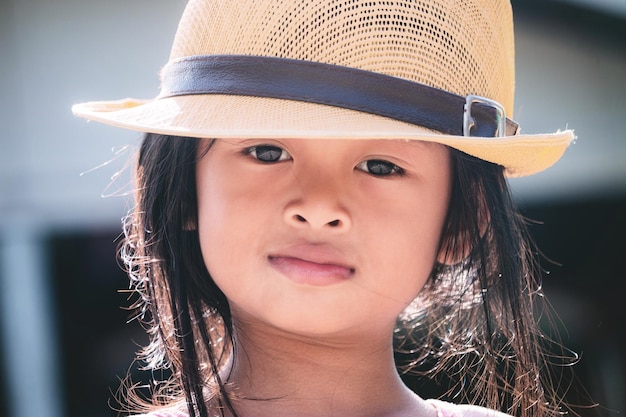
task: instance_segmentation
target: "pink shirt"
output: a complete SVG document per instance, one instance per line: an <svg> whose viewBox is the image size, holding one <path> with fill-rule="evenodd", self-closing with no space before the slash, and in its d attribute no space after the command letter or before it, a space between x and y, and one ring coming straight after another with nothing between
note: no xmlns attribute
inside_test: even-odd
<svg viewBox="0 0 626 417"><path fill-rule="evenodd" d="M433 399L427 399L427 403L431 404L437 411L437 417L510 417L508 414L474 405L463 404L459 405Z"/></svg>
<svg viewBox="0 0 626 417"><path fill-rule="evenodd" d="M512 417L506 414L497 411L478 406L465 404L459 405L433 399L427 399L427 403L433 406L437 412L437 417ZM171 410L163 410L135 416L133 417L187 417L187 413L183 413L179 410Z"/></svg>

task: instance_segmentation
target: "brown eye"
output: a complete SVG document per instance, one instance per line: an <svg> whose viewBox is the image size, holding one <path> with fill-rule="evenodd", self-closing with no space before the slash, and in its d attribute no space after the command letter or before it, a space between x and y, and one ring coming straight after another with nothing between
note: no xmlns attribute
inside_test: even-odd
<svg viewBox="0 0 626 417"><path fill-rule="evenodd" d="M395 164L384 160L373 159L364 161L358 164L356 168L364 172L368 173L372 175L381 177L395 175L400 175L404 174L404 170Z"/></svg>
<svg viewBox="0 0 626 417"><path fill-rule="evenodd" d="M267 163L271 163L283 161L291 159L291 155L286 151L279 147L271 145L258 145L247 149L247 153L259 161Z"/></svg>

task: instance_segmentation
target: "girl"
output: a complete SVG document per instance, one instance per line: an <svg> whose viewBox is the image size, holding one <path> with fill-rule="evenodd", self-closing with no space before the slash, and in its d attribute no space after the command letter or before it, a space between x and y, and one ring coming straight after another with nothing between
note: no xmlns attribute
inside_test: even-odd
<svg viewBox="0 0 626 417"><path fill-rule="evenodd" d="M161 93L157 99L83 103L73 109L78 116L146 133L137 159L137 206L128 218L122 255L140 299L136 305L153 341L142 353L150 368L171 370L171 378L157 383L149 416L372 416L502 416L497 410L522 416L556 415L560 407L545 368L544 342L533 317L533 304L540 287L521 217L512 206L505 177L534 174L557 162L574 136L571 131L542 135L520 135L517 124L509 118L513 101L514 68L512 16L506 0L398 0L252 1L190 0L180 23L168 64L163 68ZM457 383L456 400L474 405L458 405L421 397L403 384L397 371L413 370L431 378L444 371Z"/></svg>

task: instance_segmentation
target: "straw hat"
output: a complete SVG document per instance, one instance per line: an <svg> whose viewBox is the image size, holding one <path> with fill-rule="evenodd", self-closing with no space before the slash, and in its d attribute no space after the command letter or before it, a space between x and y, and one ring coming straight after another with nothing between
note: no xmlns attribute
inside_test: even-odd
<svg viewBox="0 0 626 417"><path fill-rule="evenodd" d="M574 137L572 131L533 135L520 134L517 124L505 116L512 114L514 95L514 54L512 12L508 0L205 0L190 0L178 26L169 61L161 72L161 94L154 99L89 102L73 106L73 112L80 117L134 130L172 135L217 138L310 138L423 140L442 143L478 157L504 166L508 176L529 175L547 168L558 160Z"/></svg>

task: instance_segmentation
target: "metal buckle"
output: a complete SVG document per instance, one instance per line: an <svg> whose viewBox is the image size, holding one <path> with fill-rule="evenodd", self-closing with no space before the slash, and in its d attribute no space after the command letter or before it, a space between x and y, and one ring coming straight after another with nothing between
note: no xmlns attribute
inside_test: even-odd
<svg viewBox="0 0 626 417"><path fill-rule="evenodd" d="M466 102L464 106L463 125L463 136L470 137L470 132L472 127L475 126L475 120L472 116L471 112L471 108L474 103L479 103L495 108L497 115L497 129L494 137L504 137L506 128L506 113L504 107L496 101L481 96L473 95L468 95L466 98Z"/></svg>

